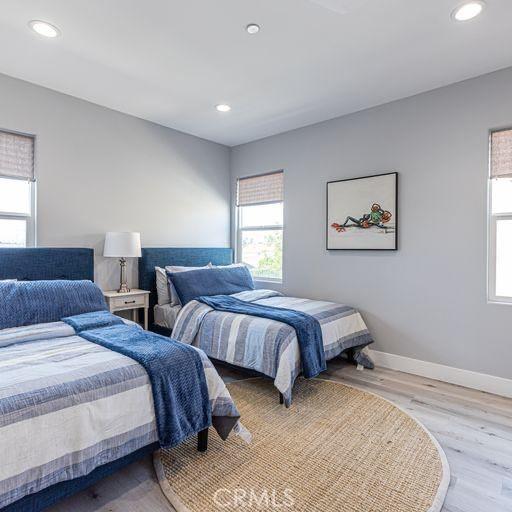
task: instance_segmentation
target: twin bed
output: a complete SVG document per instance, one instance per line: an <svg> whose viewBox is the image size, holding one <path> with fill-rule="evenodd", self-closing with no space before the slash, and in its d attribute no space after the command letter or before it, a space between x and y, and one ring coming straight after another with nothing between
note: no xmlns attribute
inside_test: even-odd
<svg viewBox="0 0 512 512"><path fill-rule="evenodd" d="M259 316L217 310L197 300L192 300L186 304L165 303L158 297L158 274L155 269L186 267L202 268L230 266L233 262L233 254L231 249L144 248L139 263L139 287L151 291L150 305L154 312L151 323L154 330L185 343L201 348L210 358L243 368L255 371L273 379L274 384L286 406L291 404L293 384L296 378L304 370L300 348L295 329L288 324ZM359 312L352 307L331 302L284 296L272 290L249 290L231 295L238 299L252 304L301 312L313 317L320 324L325 361L344 354L364 368L373 368L373 364L365 349L373 340ZM173 311L163 317L161 310Z"/></svg>
<svg viewBox="0 0 512 512"><path fill-rule="evenodd" d="M350 307L329 302L287 297L270 290L255 290L247 269L231 266L233 258L231 249L146 248L139 261L139 287L150 291L150 321L153 333L145 331L135 324L112 316L101 305L56 316L41 324L39 320L56 308L55 304L37 306L34 320L18 305L20 324L10 323L17 314L0 314L0 419L0 509L10 512L38 511L163 446L169 446L198 433L198 449L206 449L208 426L213 426L224 440L232 431L246 437L237 409L209 357L258 372L272 378L286 406L291 404L293 384L298 375L314 376L325 368L325 361L344 353L366 368L373 366L364 349L373 341L359 313ZM4 280L47 282L51 294L62 288L84 287L94 295L100 293L92 282L94 276L93 253L91 249L0 249L0 291L5 295L14 291L26 301L28 310L34 306L27 297L40 288L11 283ZM155 267L217 267L210 271L202 269L188 272L189 278L183 279L183 274L169 272L168 277L183 301L182 305L158 303ZM211 276L215 276L223 291L199 294ZM192 426L180 437L171 437L183 425ZM60 302L68 305L77 299L72 293ZM197 403L190 403L189 390L196 389ZM10 307L10 301L0 295L0 307ZM75 282L74 286L56 285L57 281ZM169 390L156 386L164 380ZM154 369L154 361L165 362Z"/></svg>

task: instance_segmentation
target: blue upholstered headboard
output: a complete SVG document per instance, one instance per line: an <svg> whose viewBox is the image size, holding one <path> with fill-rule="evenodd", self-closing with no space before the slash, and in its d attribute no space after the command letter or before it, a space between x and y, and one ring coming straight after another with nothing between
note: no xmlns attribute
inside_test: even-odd
<svg viewBox="0 0 512 512"><path fill-rule="evenodd" d="M156 283L155 266L163 267L171 265L182 266L204 266L211 262L214 265L227 265L233 263L233 252L231 248L142 248L142 256L139 260L139 288L151 291L150 300L150 319L152 324L152 309L157 300L156 291Z"/></svg>
<svg viewBox="0 0 512 512"><path fill-rule="evenodd" d="M0 248L0 279L37 280L56 280L60 279L77 280L94 280L94 256L93 249L81 248Z"/></svg>

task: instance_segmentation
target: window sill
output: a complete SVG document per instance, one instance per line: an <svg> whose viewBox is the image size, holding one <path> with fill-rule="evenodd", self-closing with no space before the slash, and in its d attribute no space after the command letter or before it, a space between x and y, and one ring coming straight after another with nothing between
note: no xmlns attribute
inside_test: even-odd
<svg viewBox="0 0 512 512"><path fill-rule="evenodd" d="M265 283L278 284L282 284L283 282L282 280L267 278L257 278L253 277L253 281L256 283Z"/></svg>
<svg viewBox="0 0 512 512"><path fill-rule="evenodd" d="M501 305L512 306L512 298L509 300L493 298L488 298L487 302L488 304L497 305Z"/></svg>

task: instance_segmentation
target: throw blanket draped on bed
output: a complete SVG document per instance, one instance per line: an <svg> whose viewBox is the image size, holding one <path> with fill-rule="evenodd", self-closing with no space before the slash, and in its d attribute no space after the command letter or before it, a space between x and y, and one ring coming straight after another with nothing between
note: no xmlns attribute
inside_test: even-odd
<svg viewBox="0 0 512 512"><path fill-rule="evenodd" d="M173 340L141 329L137 326L120 323L119 318L109 313L94 312L61 319L74 328L80 337L131 358L139 363L147 372L151 383L160 444L163 448L175 446L190 436L210 426L212 422L208 391L203 365L199 353L191 347Z"/></svg>
<svg viewBox="0 0 512 512"><path fill-rule="evenodd" d="M96 311L88 313L82 314L64 318L62 320L73 328L77 334L85 330L97 329L114 325L120 325L124 323L121 317L114 315L107 311Z"/></svg>
<svg viewBox="0 0 512 512"><path fill-rule="evenodd" d="M316 376L327 368L322 339L322 333L320 323L312 316L303 312L284 308L262 305L241 300L232 296L223 295L215 296L202 296L195 299L218 311L255 316L285 323L291 326L296 332L301 357L303 374L305 378L312 378Z"/></svg>
<svg viewBox="0 0 512 512"><path fill-rule="evenodd" d="M89 474L100 466L114 461L158 441L158 434L151 382L145 369L133 359L78 336L70 325L58 322L0 330L0 510L24 497L53 485ZM240 416L223 381L204 352L191 346L200 356L207 382L213 426L224 440L235 424L234 432L240 435L244 434L243 428L237 421Z"/></svg>

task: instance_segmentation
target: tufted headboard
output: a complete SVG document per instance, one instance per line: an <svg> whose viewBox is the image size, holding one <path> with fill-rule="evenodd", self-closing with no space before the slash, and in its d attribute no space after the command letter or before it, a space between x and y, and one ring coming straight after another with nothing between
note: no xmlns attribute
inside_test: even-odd
<svg viewBox="0 0 512 512"><path fill-rule="evenodd" d="M182 266L203 266L211 263L214 265L227 265L233 263L233 250L230 248L142 248L142 256L139 260L138 271L139 269L139 288L150 291L150 313L149 311L150 324L153 324L153 306L157 303L155 268L156 266L163 267L171 265Z"/></svg>
<svg viewBox="0 0 512 512"><path fill-rule="evenodd" d="M93 249L83 248L0 248L0 279L37 280L58 280L62 279L73 280L94 280L94 256Z"/></svg>

